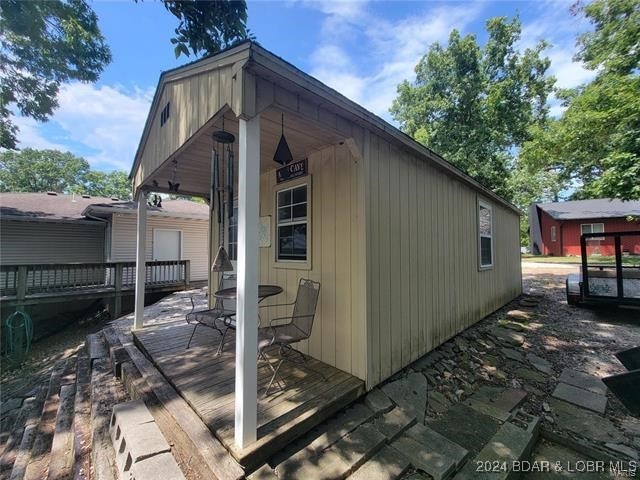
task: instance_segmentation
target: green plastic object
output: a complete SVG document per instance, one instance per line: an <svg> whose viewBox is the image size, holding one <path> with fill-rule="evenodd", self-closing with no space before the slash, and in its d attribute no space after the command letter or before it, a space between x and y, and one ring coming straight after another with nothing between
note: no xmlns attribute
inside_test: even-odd
<svg viewBox="0 0 640 480"><path fill-rule="evenodd" d="M6 354L11 361L18 364L23 362L29 352L33 335L33 325L31 317L25 312L18 310L9 316L5 321Z"/></svg>

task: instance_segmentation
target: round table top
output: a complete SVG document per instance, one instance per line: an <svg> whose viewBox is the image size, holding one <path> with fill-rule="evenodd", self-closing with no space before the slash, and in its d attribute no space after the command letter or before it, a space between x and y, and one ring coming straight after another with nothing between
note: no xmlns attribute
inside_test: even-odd
<svg viewBox="0 0 640 480"><path fill-rule="evenodd" d="M258 285L258 295L259 299L262 299L279 294L279 293L283 292L283 288L277 285L264 285L260 284L262 285ZM216 291L214 294L215 297L224 299L233 300L237 298L237 287L231 287Z"/></svg>

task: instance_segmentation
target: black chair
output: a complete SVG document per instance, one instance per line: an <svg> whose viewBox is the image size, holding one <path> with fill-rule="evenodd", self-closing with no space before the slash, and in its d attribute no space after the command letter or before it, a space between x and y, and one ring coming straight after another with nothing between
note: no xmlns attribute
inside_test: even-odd
<svg viewBox="0 0 640 480"><path fill-rule="evenodd" d="M325 376L305 365L307 359L302 353L292 348L291 344L307 339L311 336L320 288L320 283L306 279L300 279L295 301L287 304L266 305L260 308L284 306L293 306L293 311L291 316L273 318L268 327L259 328L258 335L258 346L260 359L266 362L273 373L265 393L266 397L274 382L282 365L286 361L291 361L319 375L326 381ZM274 367L268 357L266 350L276 350L277 363ZM300 356L302 362L296 362L293 358L296 354ZM278 347L277 350L270 347Z"/></svg>
<svg viewBox="0 0 640 480"><path fill-rule="evenodd" d="M226 334L229 328L227 325L235 316L235 301L221 299L217 298L213 308L197 309L195 298L198 296L192 296L190 300L192 305L191 311L186 316L186 322L194 327L186 348L188 349L196 331L199 326L203 326L218 331L221 336L221 340L216 355L219 355L222 351ZM227 275L223 275L219 284L219 289L236 287L236 280L235 276Z"/></svg>

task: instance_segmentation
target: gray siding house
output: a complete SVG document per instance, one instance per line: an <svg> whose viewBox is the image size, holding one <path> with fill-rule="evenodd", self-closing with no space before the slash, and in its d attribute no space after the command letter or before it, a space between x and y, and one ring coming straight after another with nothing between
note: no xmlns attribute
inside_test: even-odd
<svg viewBox="0 0 640 480"><path fill-rule="evenodd" d="M51 193L1 193L0 198L0 263L4 265L13 264L76 263L135 261L136 247L136 212L134 203L115 199ZM184 200L164 200L161 207L149 207L149 217L146 234L147 244L147 260L191 260L191 281L202 281L207 279L208 231L208 206Z"/></svg>

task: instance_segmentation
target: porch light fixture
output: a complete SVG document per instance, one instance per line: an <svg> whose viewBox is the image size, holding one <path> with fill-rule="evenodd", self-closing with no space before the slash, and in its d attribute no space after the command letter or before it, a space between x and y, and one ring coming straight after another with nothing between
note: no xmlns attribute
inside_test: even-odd
<svg viewBox="0 0 640 480"><path fill-rule="evenodd" d="M282 114L281 124L282 128L281 138L280 139L275 153L273 159L276 162L282 165L285 165L293 161L293 157L285 137L284 134L284 114Z"/></svg>
<svg viewBox="0 0 640 480"><path fill-rule="evenodd" d="M232 219L234 199L233 185L234 177L233 166L234 156L232 146L235 141L235 136L224 130L224 118L223 116L222 130L213 132L212 137L214 144L212 153L211 196L210 202L217 209L219 247L211 268L211 272L224 272L233 271L234 269L224 245L225 217L225 208L227 212L226 218ZM226 193L227 199L226 204L223 199ZM226 163L224 157L226 151Z"/></svg>

